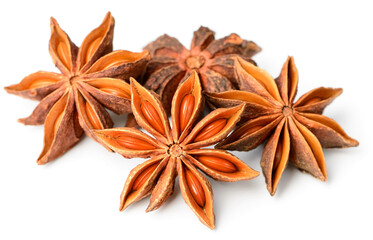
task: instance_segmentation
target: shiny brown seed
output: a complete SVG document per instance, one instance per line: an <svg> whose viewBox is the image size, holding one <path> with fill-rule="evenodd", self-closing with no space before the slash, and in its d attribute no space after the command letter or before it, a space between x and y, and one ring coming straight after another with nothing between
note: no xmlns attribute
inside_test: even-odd
<svg viewBox="0 0 373 240"><path fill-rule="evenodd" d="M164 135L165 133L163 125L160 117L158 113L151 103L147 101L143 101L141 105L141 110L148 123L159 132Z"/></svg>
<svg viewBox="0 0 373 240"><path fill-rule="evenodd" d="M156 147L143 140L133 137L123 135L116 138L117 143L122 146L129 149L138 150L149 150L156 149Z"/></svg>
<svg viewBox="0 0 373 240"><path fill-rule="evenodd" d="M124 98L129 99L131 98L130 94L118 88L112 87L106 87L98 89L106 93L114 95L120 97Z"/></svg>
<svg viewBox="0 0 373 240"><path fill-rule="evenodd" d="M59 57L59 58L66 67L70 70L71 70L71 64L68 53L69 52L67 44L64 42L60 42L58 45L57 49L57 53Z"/></svg>
<svg viewBox="0 0 373 240"><path fill-rule="evenodd" d="M301 105L308 105L322 101L322 98L318 97L313 97L315 98L312 98L308 100L304 103Z"/></svg>
<svg viewBox="0 0 373 240"><path fill-rule="evenodd" d="M154 171L156 168L158 164L155 163L147 168L142 172L138 175L132 186L132 191L135 191L141 188L141 187L151 175Z"/></svg>
<svg viewBox="0 0 373 240"><path fill-rule="evenodd" d="M180 123L180 131L182 132L185 128L192 115L194 109L195 103L195 99L193 95L191 94L187 94L189 95L184 96L180 106L180 117L179 115Z"/></svg>
<svg viewBox="0 0 373 240"><path fill-rule="evenodd" d="M189 190L195 201L200 207L204 207L205 203L206 200L204 191L196 176L190 171L186 169L185 170L185 174L187 183Z"/></svg>
<svg viewBox="0 0 373 240"><path fill-rule="evenodd" d="M87 50L85 62L86 64L91 58L92 57L99 46L100 43L103 37L99 37L93 41L90 45L89 49Z"/></svg>
<svg viewBox="0 0 373 240"><path fill-rule="evenodd" d="M225 159L213 156L202 155L196 157L200 162L210 168L220 172L228 173L232 173L236 171L237 171L237 169L235 165L229 161Z"/></svg>
<svg viewBox="0 0 373 240"><path fill-rule="evenodd" d="M51 79L40 79L30 84L28 88L31 89L39 88L44 87L51 84L56 83L56 81Z"/></svg>
<svg viewBox="0 0 373 240"><path fill-rule="evenodd" d="M86 112L88 119L91 124L93 129L102 129L100 121L91 105L90 105L87 101L85 105L86 109Z"/></svg>
<svg viewBox="0 0 373 240"><path fill-rule="evenodd" d="M222 118L212 122L202 129L197 135L194 140L194 142L204 141L205 140L215 135L221 131L226 125L227 124L227 120L223 118Z"/></svg>

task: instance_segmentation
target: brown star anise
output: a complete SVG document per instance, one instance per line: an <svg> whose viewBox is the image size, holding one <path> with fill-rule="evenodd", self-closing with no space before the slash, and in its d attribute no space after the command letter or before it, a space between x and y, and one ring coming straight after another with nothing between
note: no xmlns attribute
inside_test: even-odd
<svg viewBox="0 0 373 240"><path fill-rule="evenodd" d="M330 148L335 147L341 148L359 145L357 141L349 137L335 121L325 116L321 115L325 107L331 103L334 99L342 93L342 89L337 89L320 87L303 95L293 104L297 91L298 79L298 72L293 58L289 57L283 66L280 76L275 80L266 72L250 63L238 58L236 62L237 72L244 91L229 91L221 93L206 93L207 99L217 107L226 107L244 103L246 106L244 119L250 119L239 127L233 133L215 147L223 149L246 151L253 149L268 139L263 151L261 164L269 193L274 195L283 172L289 160L298 168L311 174L316 178L326 182L327 172L322 147Z"/></svg>
<svg viewBox="0 0 373 240"><path fill-rule="evenodd" d="M127 179L121 197L120 210L124 210L131 204L151 194L150 203L146 211L151 211L159 208L173 192L176 175L179 175L179 183L183 198L200 220L203 223L213 230L214 220L212 190L208 180L199 172L197 168L216 180L231 182L241 180L247 180L256 177L259 173L249 167L236 157L224 150L206 149L201 148L215 144L226 136L240 119L244 106L237 106L232 108L218 109L210 113L195 125L198 118L203 108L203 101L201 87L197 73L193 73L190 77L179 86L173 98L171 114L173 127L171 131L165 110L158 98L131 78L132 110L139 125L153 135L155 139L134 128L119 128L99 130L94 131L98 139L109 148L127 158L140 157L151 157L151 159L133 169Z"/></svg>
<svg viewBox="0 0 373 240"><path fill-rule="evenodd" d="M215 40L214 32L205 27L200 27L194 34L190 49L186 49L178 40L165 34L149 44L144 49L148 49L152 57L148 64L146 72L144 76L145 81L144 86L154 91L159 94L168 114L171 107L171 101L174 94L180 81L190 75L192 71L196 71L199 75L204 90L208 92L220 92L239 88L234 72L233 63L233 59L235 55L239 55L248 60L262 49L253 42L241 39L237 34L232 34L221 39Z"/></svg>
<svg viewBox="0 0 373 240"><path fill-rule="evenodd" d="M19 121L27 125L45 124L44 147L37 161L38 164L44 164L60 156L80 140L84 131L91 136L89 129L100 129L112 127L113 123L109 114L104 108L108 108L118 114L130 112L130 85L117 78L127 79L131 76L139 76L150 57L147 51L140 53L134 53L121 50L112 52L112 47L114 20L109 12L100 26L92 31L84 40L80 49L71 41L69 37L59 26L56 20L51 17L51 36L49 46L49 51L53 61L62 74L39 71L24 78L20 83L4 88L7 92L31 99L41 101L30 116Z"/></svg>

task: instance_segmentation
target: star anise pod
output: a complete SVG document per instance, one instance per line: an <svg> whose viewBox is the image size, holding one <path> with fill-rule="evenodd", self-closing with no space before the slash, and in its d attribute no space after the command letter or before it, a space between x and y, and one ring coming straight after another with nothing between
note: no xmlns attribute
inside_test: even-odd
<svg viewBox="0 0 373 240"><path fill-rule="evenodd" d="M4 88L7 92L27 98L41 101L30 116L19 121L27 125L33 125L44 124L44 147L37 161L38 164L44 164L58 157L76 144L81 138L84 132L91 136L89 129L100 129L112 127L113 123L109 114L104 108L107 108L118 114L130 112L130 89L129 84L118 78L129 79L130 76L139 76L149 59L148 51L137 53L121 50L112 52L112 47L114 20L109 12L100 26L92 31L84 40L80 49L71 41L69 37L60 27L55 19L51 17L51 36L49 44L49 51L53 61L62 74L40 71L32 74L24 78L20 83Z"/></svg>
<svg viewBox="0 0 373 240"><path fill-rule="evenodd" d="M262 49L253 42L241 39L237 34L232 34L221 39L215 40L214 32L205 27L200 27L194 34L192 42L189 50L184 47L178 40L165 34L149 44L144 49L148 49L152 57L147 66L146 72L144 76L145 81L144 86L154 91L159 94L167 112L170 112L172 98L177 87L181 80L190 75L192 71L196 71L199 75L204 90L208 92L220 92L239 88L234 72L233 63L233 59L235 55L239 55L248 60Z"/></svg>
<svg viewBox="0 0 373 240"><path fill-rule="evenodd" d="M266 72L250 63L238 58L236 62L237 72L244 91L229 91L221 93L206 93L207 99L217 107L229 107L239 104L245 103L246 107L244 117L247 121L224 140L216 146L217 148L233 150L247 151L257 147L267 139L262 155L261 164L269 193L274 196L281 177L289 161L298 168L309 173L319 180L326 181L327 177L327 172L322 147L329 148L340 148L357 146L358 142L348 136L340 126L333 120L325 116L321 115L325 107L331 103L334 99L342 93L342 89L338 89L320 87L310 91L302 96L293 104L297 91L298 79L298 72L293 58L289 57L283 66L280 76L275 80Z"/></svg>
<svg viewBox="0 0 373 240"><path fill-rule="evenodd" d="M173 98L171 114L173 128L171 128L164 108L158 98L134 80L131 80L132 106L133 113L139 125L155 137L153 138L134 128L119 128L99 130L94 131L98 138L109 148L127 158L140 157L151 157L151 159L133 169L127 179L121 197L120 210L124 210L131 204L151 194L150 203L146 211L151 211L159 208L173 192L175 177L179 175L179 184L184 200L203 223L212 229L214 228L214 220L212 190L208 180L196 169L199 169L216 180L231 182L241 180L248 180L258 176L258 172L252 169L236 157L224 150L210 149L201 148L212 145L225 138L239 120L243 110L243 106L215 110L195 124L203 108L203 101L201 87L197 73L193 74L182 84L178 88Z"/></svg>

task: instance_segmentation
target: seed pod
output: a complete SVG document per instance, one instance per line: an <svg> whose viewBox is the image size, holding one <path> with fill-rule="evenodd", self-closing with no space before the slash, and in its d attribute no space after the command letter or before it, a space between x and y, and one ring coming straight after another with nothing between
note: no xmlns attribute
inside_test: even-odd
<svg viewBox="0 0 373 240"><path fill-rule="evenodd" d="M303 103L303 105L308 105L322 101L322 98L318 97L313 97L315 98L312 98Z"/></svg>
<svg viewBox="0 0 373 240"><path fill-rule="evenodd" d="M56 83L55 79L44 79L46 78L35 81L30 84L29 89L39 88L44 87L51 84Z"/></svg>
<svg viewBox="0 0 373 240"><path fill-rule="evenodd" d="M195 104L195 99L193 95L191 94L187 94L189 95L184 96L180 106L180 115L179 120L180 118L180 132L182 132L185 128L188 123L189 120L192 115Z"/></svg>
<svg viewBox="0 0 373 240"><path fill-rule="evenodd" d="M100 120L97 117L94 111L94 110L91 105L87 102L86 101L85 109L86 107L86 112L88 119L91 124L93 129L102 129Z"/></svg>
<svg viewBox="0 0 373 240"><path fill-rule="evenodd" d="M135 191L139 189L151 175L154 171L156 168L158 164L153 164L147 168L142 172L138 175L132 186L132 191Z"/></svg>
<svg viewBox="0 0 373 240"><path fill-rule="evenodd" d="M98 48L103 38L104 37L99 37L93 41L90 45L88 49L86 54L85 63L87 63L92 57Z"/></svg>
<svg viewBox="0 0 373 240"><path fill-rule="evenodd" d="M227 173L232 173L236 171L237 171L237 169L235 165L227 160L218 157L212 156L202 155L200 156L196 156L197 159L202 163L208 167L217 171Z"/></svg>
<svg viewBox="0 0 373 240"><path fill-rule="evenodd" d="M243 138L263 128L263 126L261 125L256 125L258 126L254 126L249 129L246 130L245 128L246 131L243 131L240 133L237 132L236 135L237 133L237 138ZM244 130L243 128L242 130Z"/></svg>
<svg viewBox="0 0 373 240"><path fill-rule="evenodd" d="M59 58L65 66L69 69L71 69L71 64L70 57L68 55L69 51L68 47L66 43L61 41L58 45L57 49L57 53Z"/></svg>
<svg viewBox="0 0 373 240"><path fill-rule="evenodd" d="M140 139L134 137L122 135L123 136L119 136L116 140L118 143L120 145L124 147L129 149L140 150L149 150L156 149L156 147Z"/></svg>
<svg viewBox="0 0 373 240"><path fill-rule="evenodd" d="M151 103L147 101L143 101L141 105L141 110L148 123L159 132L162 134L165 134L164 128L160 117L158 113Z"/></svg>
<svg viewBox="0 0 373 240"><path fill-rule="evenodd" d="M128 60L118 59L118 60L110 62L110 63L102 67L104 68L101 70L104 70L115 67L128 62Z"/></svg>
<svg viewBox="0 0 373 240"><path fill-rule="evenodd" d="M112 87L103 87L105 88L100 88L100 90L106 93L120 97L124 98L129 99L131 98L129 94L126 92L118 88Z"/></svg>
<svg viewBox="0 0 373 240"><path fill-rule="evenodd" d="M205 205L206 199L204 191L201 184L199 182L192 172L187 169L185 169L185 174L187 183L189 190L197 204L201 207L202 207Z"/></svg>
<svg viewBox="0 0 373 240"><path fill-rule="evenodd" d="M54 136L57 132L59 127L60 122L62 121L63 113L64 112L60 113L58 117L56 119L54 125Z"/></svg>
<svg viewBox="0 0 373 240"><path fill-rule="evenodd" d="M205 140L215 135L221 131L225 126L227 122L227 120L222 118L223 119L219 119L212 122L202 129L195 138L194 141L197 142Z"/></svg>
<svg viewBox="0 0 373 240"><path fill-rule="evenodd" d="M281 141L278 141L277 147L276 150L274 157L273 164L273 169L277 169L278 166L281 160L283 152L283 145Z"/></svg>

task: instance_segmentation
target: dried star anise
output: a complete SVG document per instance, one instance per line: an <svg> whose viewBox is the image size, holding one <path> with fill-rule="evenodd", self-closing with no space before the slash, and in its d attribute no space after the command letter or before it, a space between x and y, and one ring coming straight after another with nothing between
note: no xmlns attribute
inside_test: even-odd
<svg viewBox="0 0 373 240"><path fill-rule="evenodd" d="M203 100L201 87L197 73L193 73L190 77L179 86L173 98L171 114L173 126L171 130L166 113L159 99L148 90L143 87L133 79L131 80L132 106L133 113L139 125L153 135L155 139L134 128L118 128L93 131L99 140L109 148L127 158L140 157L151 157L151 159L133 169L127 179L121 197L120 210L124 210L131 204L151 194L150 203L146 211L151 211L160 207L173 192L175 177L179 175L179 183L183 198L200 220L203 223L212 229L214 228L214 220L212 190L208 181L197 168L216 180L231 182L241 180L247 180L258 176L258 172L252 169L236 157L224 150L210 149L200 149L204 147L213 145L228 135L240 118L244 106L214 110L195 125L203 107Z"/></svg>
<svg viewBox="0 0 373 240"><path fill-rule="evenodd" d="M55 19L51 18L51 36L49 46L49 51L53 61L62 74L39 71L24 78L20 83L4 88L7 92L31 99L41 101L30 116L19 121L27 125L45 124L44 147L37 161L38 164L44 164L58 157L76 144L81 138L84 132L91 136L89 129L100 129L112 127L113 123L109 114L104 108L107 108L118 114L130 112L130 85L122 80L140 75L150 56L148 52L137 53L121 50L112 52L112 47L114 20L109 12L100 26L92 31L84 40L80 49L71 41L69 37L59 26Z"/></svg>
<svg viewBox="0 0 373 240"><path fill-rule="evenodd" d="M267 188L270 194L274 195L283 172L289 160L298 168L311 174L316 178L326 182L327 172L322 147L329 148L340 148L357 146L358 142L348 136L340 126L333 120L325 116L321 115L325 107L331 103L334 99L342 93L342 89L338 89L320 87L305 94L293 103L297 91L298 79L298 72L293 58L289 57L283 66L280 76L275 80L265 71L241 59L237 58L236 64L238 77L245 91L229 91L221 93L206 93L207 99L217 107L229 107L239 104L246 103L243 119L250 119L215 147L223 149L246 151L253 149L268 139L263 151L261 162L262 169L266 180Z"/></svg>
<svg viewBox="0 0 373 240"><path fill-rule="evenodd" d="M165 107L167 113L170 112L172 98L180 81L190 75L192 71L196 71L199 75L204 90L208 92L218 92L231 90L239 88L234 72L233 62L234 55L239 55L248 60L262 49L253 42L241 39L237 34L232 34L221 39L215 40L214 32L205 27L200 27L194 34L190 49L186 49L178 40L165 34L149 44L144 49L149 50L152 57L147 66L146 72L144 76L144 86L160 95L161 100Z"/></svg>

